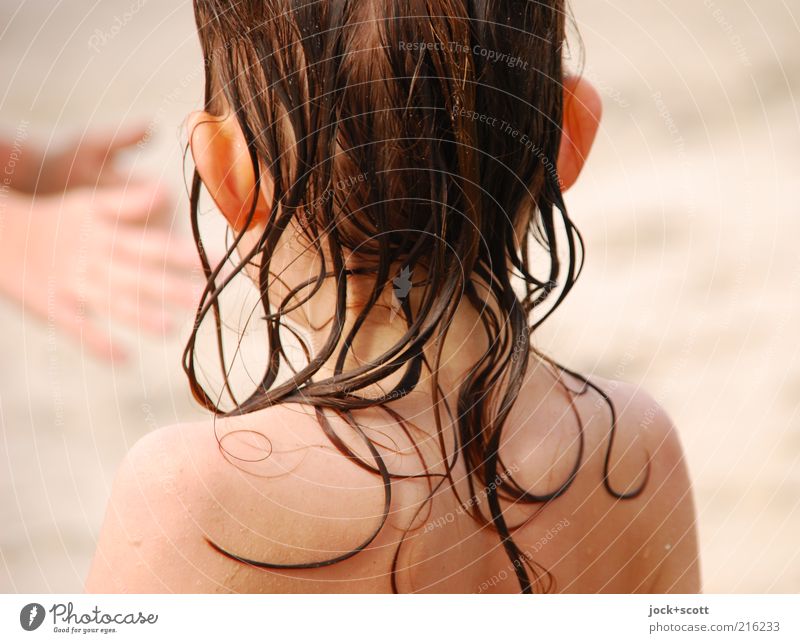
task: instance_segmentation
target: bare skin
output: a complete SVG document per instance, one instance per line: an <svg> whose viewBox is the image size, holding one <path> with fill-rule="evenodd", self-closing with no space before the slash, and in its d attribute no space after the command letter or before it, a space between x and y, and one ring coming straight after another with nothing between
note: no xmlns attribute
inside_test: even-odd
<svg viewBox="0 0 800 643"><path fill-rule="evenodd" d="M453 469L454 486L443 485L427 504L430 478L394 480L388 518L381 527L385 490L381 477L352 463L331 444L310 408L289 403L231 419L159 429L141 440L127 456L117 476L86 589L95 592L390 592L392 560L403 537L397 567L397 590L404 592L518 592L517 578L495 531L470 515L472 508L487 513L485 489L470 502L462 462ZM610 440L611 412L600 395L531 354L525 381L505 427L499 455L519 486L537 495L554 491L568 478L578 453L579 424L583 424L584 450L580 468L568 491L548 504L503 505L504 516L521 551L552 574L557 592L699 592L699 568L691 487L676 432L663 410L648 395L622 383L592 380L611 397L619 418L609 465L609 486L620 494L640 488L650 467L646 485L638 497L621 501L604 487L604 464ZM233 228L241 229L242 214L253 200L254 180L241 134L233 119L200 114L193 116L191 143L195 162L206 187ZM389 405L417 427L408 436L402 427L375 408L355 416L393 474L443 473L444 460L435 431L429 373L424 373L419 389ZM565 134L559 158L559 174L566 190L576 179L592 143L600 115L599 97L584 80L566 79ZM462 301L442 350L441 388L451 407L463 376L487 345L474 310ZM376 308L362 329L350 367L379 354L403 331L390 323L388 297L384 309ZM316 273L318 266L288 236L272 258L272 268L282 276L274 298ZM314 349L325 340L335 295L334 285L328 283L291 317L308 331ZM208 541L241 558L280 564L313 563L347 554L378 533L360 553L336 564L307 570L265 569L223 556ZM340 420L330 419L339 435L368 465L375 462L361 437ZM254 218L253 236L258 238L270 207L270 185L265 184ZM350 320L357 316L360 284L349 284ZM442 441L452 446L453 428L443 413Z"/></svg>
<svg viewBox="0 0 800 643"><path fill-rule="evenodd" d="M0 163L4 168L0 182L0 296L7 296L38 318L49 320L92 355L105 360L123 360L127 350L109 334L109 322L117 322L137 330L161 334L173 327L194 303L199 284L191 277L198 264L193 244L171 231L172 201L165 189L152 179L126 176L117 165L117 157L145 136L142 127L111 132L92 132L49 153L24 140L13 142L0 138Z"/></svg>
<svg viewBox="0 0 800 643"><path fill-rule="evenodd" d="M391 592L389 572L397 544L428 492L424 480L395 481L389 522L365 551L344 562L315 570L291 571L260 569L229 559L210 547L207 538L239 556L261 561L294 563L324 560L353 549L378 526L384 501L381 479L351 464L331 446L309 409L290 404L216 423L216 430L229 457L222 454L210 423L175 426L152 433L134 447L120 470L86 589L91 592ZM699 592L697 545L690 485L677 434L663 411L647 395L620 383L602 382L621 414L612 462L611 483L619 492L638 487L648 456L652 467L645 491L634 500L616 500L602 486L603 464L608 438L609 414L599 395L589 392L575 399L585 427L585 460L568 493L549 504L513 536L520 548L553 574L558 592ZM429 512L417 518L401 550L397 583L403 592L519 592L519 587L496 534L467 515L463 470L457 469L461 502L449 489L437 493ZM507 430L508 437L501 453L518 482L535 492L555 489L569 472L576 453L576 424L550 370L540 365L531 372ZM420 466L413 456L387 456L389 470L410 472ZM377 440L405 443L398 428L385 423L369 434ZM505 509L512 525L529 518L538 506L524 505ZM566 382L577 388L579 382L569 377ZM425 407L415 409L425 418ZM346 435L345 425L335 424Z"/></svg>

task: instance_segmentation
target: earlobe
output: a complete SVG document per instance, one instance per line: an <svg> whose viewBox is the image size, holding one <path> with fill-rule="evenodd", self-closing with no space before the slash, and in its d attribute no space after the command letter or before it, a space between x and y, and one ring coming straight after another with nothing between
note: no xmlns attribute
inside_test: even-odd
<svg viewBox="0 0 800 643"><path fill-rule="evenodd" d="M564 79L563 128L557 166L563 192L574 184L579 176L593 144L602 115L602 101L596 89L583 77L569 76Z"/></svg>
<svg viewBox="0 0 800 643"><path fill-rule="evenodd" d="M248 148L237 122L232 116L220 117L203 112L194 112L189 116L188 123L190 145L195 165L203 183L220 211L234 230L238 232L245 227L255 194L255 176ZM265 222L269 214L269 207L261 190L251 225Z"/></svg>

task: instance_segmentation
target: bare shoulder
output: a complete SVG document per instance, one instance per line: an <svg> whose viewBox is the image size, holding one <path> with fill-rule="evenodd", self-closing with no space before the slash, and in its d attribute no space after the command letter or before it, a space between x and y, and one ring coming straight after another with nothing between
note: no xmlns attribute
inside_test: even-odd
<svg viewBox="0 0 800 643"><path fill-rule="evenodd" d="M368 530L358 507L346 502L348 495L364 497L363 488L376 486L374 477L354 466L331 473L341 461L311 416L297 408L276 406L254 414L207 423L177 425L156 430L139 440L124 459L114 482L95 556L86 584L86 591L140 593L250 591L297 591L298 577L246 565L220 553L220 549L243 559L288 564L332 557L332 551L349 548L345 530L331 526L356 522L355 535ZM365 495L380 497L380 490Z"/></svg>
<svg viewBox="0 0 800 643"><path fill-rule="evenodd" d="M625 382L592 377L589 381L598 395L610 403L603 406L603 417L613 409L614 417L607 420L609 431L607 438L614 440L610 463L611 473L616 469L620 479L632 477L623 475L642 471L641 449L647 453L651 476L665 476L667 472L684 474L688 477L684 463L684 456L678 431L668 413L653 396L642 388ZM610 420L614 421L612 437Z"/></svg>
<svg viewBox="0 0 800 643"><path fill-rule="evenodd" d="M694 592L699 590L695 514L690 480L678 432L668 414L654 398L640 388L623 382L569 375L545 369L534 378L510 425L504 460L515 479L525 490L543 497L567 486L518 534L524 549L535 551L545 567L552 570L562 592ZM520 507L515 518L522 521L531 508ZM556 530L553 525L569 525Z"/></svg>
<svg viewBox="0 0 800 643"><path fill-rule="evenodd" d="M606 491L621 502L616 505L630 515L630 537L638 550L631 553L631 564L640 580L634 591L692 593L700 591L700 580L695 508L690 477L678 430L667 412L652 396L641 388L624 382L591 378L591 383L610 401L616 416L613 437L609 430L603 455L604 475L608 484Z"/></svg>

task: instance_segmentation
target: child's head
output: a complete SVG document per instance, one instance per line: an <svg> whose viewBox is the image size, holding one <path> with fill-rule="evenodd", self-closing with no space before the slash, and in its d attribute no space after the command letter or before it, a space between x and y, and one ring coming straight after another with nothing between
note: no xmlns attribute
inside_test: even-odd
<svg viewBox="0 0 800 643"><path fill-rule="evenodd" d="M206 111L191 116L191 146L197 170L193 192L194 218L202 182L235 232L234 248L260 289L270 347L269 366L255 393L245 402L234 402L238 413L292 399L349 409L366 407L363 390L396 374L403 386L387 399L404 396L419 384L425 348L433 338L445 335L462 299L477 311L491 348L475 368L484 375L465 382L459 396L476 401L463 421L466 432L501 427L506 411L492 415L489 400L502 401L515 395L513 381L527 366L529 313L561 283L563 297L578 273L580 239L564 210L560 193L576 179L592 142L600 114L599 98L583 80L564 78L565 17L564 0L323 0L195 0L196 17L206 64ZM327 306L326 337L301 371L286 382L278 382L283 322L302 308L309 309L316 297ZM397 334L357 368L347 370L348 355L373 316L395 300L401 311L380 318L401 327ZM544 275L531 274L527 239L530 231L546 252ZM186 365L196 396L213 409L217 398L206 395L194 376L194 337L187 348ZM462 445L463 456L471 466L484 461L485 439ZM200 314L214 309L221 286L211 280ZM332 377L320 377L322 364L334 364ZM560 258L556 241L567 247Z"/></svg>
<svg viewBox="0 0 800 643"><path fill-rule="evenodd" d="M233 230L241 264L259 286L268 322L280 328L281 317L307 307L316 292L333 292L337 303L325 306L332 320L324 361L353 344L342 340L350 307L362 308L365 320L373 307L385 305L400 276L416 294L404 313L411 339L425 343L434 332L444 332L461 297L506 319L492 328L511 327L515 338L529 330L527 314L563 281L562 298L576 278L580 239L564 211L560 193L575 181L593 140L600 114L600 98L584 80L564 75L565 10L563 0L482 2L455 0L388 2L272 0L247 1L195 0L195 10L206 66L206 107L190 118L191 146L197 170L193 192L194 218L202 181ZM549 254L548 269L538 278L529 271L528 232ZM557 249L559 210L568 253L566 271ZM215 283L206 294L204 310L214 309L219 289ZM515 277L525 286L522 298L511 287Z"/></svg>
<svg viewBox="0 0 800 643"><path fill-rule="evenodd" d="M197 0L194 5L206 64L206 112L192 115L192 150L200 177L235 232L244 232L239 254L272 260L288 238L313 245L318 242L332 269L342 253L346 266L373 270L376 289L389 288L399 265L432 279L454 271L457 283L495 275L506 281L509 266L524 263L525 236L531 224L541 229L547 251L555 247L553 205L559 205L561 191L575 181L593 139L599 116L599 99L584 81L564 78L562 61L565 19L563 1L351 1L273 0L245 1ZM547 291L556 274L529 284ZM564 101L565 90L576 98Z"/></svg>
<svg viewBox="0 0 800 643"><path fill-rule="evenodd" d="M462 297L476 308L500 346L518 346L531 328L528 314L562 282L558 305L577 275L580 239L562 207L561 192L575 181L592 143L600 115L600 99L586 81L564 75L565 8L563 0L402 0L394 2L330 0L195 0L195 10L206 70L206 108L190 118L190 142L197 170L193 192L195 225L201 181L233 228L240 263L260 288L276 368L281 359L279 330L285 320L329 319L327 342L292 386L308 384L321 365L335 359L338 380L347 379L345 365L360 328L389 306L403 342L387 349L387 354L406 356L391 363L375 354L377 381L401 369L432 337L444 335ZM529 232L547 253L544 275L529 269ZM221 285L211 280L201 311L215 310ZM194 379L193 337L186 358L196 395L213 407ZM338 387L357 392L364 380ZM517 278L525 294L511 288ZM558 241L568 250L559 257Z"/></svg>

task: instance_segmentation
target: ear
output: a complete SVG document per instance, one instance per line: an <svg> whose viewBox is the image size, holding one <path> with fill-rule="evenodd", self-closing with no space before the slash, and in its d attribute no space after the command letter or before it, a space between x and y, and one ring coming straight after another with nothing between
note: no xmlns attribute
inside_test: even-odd
<svg viewBox="0 0 800 643"><path fill-rule="evenodd" d="M230 114L224 117L214 116L206 112L193 112L188 119L189 137L191 150L195 165L203 183L221 212L235 231L241 231L247 221L255 193L255 176L244 136L235 118ZM265 182L262 178L262 185L251 225L266 222L270 209L265 193Z"/></svg>
<svg viewBox="0 0 800 643"><path fill-rule="evenodd" d="M568 76L563 80L564 92L563 128L557 164L558 173L562 184L562 191L566 190L575 183L589 154L597 132L602 114L602 101L597 91L585 78L573 76Z"/></svg>

